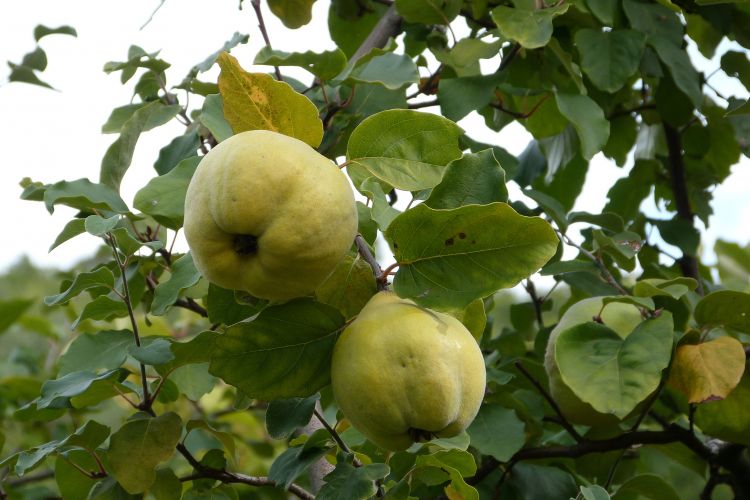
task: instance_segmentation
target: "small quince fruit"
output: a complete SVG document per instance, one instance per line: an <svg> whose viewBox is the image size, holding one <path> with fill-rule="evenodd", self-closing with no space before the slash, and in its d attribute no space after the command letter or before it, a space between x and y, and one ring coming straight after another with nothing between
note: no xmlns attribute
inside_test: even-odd
<svg viewBox="0 0 750 500"><path fill-rule="evenodd" d="M202 159L190 183L186 196L184 222L185 235L197 268L207 280L224 288L242 290L260 298L281 301L309 294L327 277L351 246L357 231L357 214L354 197L347 178L332 162L301 141L272 131L255 130L240 133L220 143Z"/></svg>
<svg viewBox="0 0 750 500"><path fill-rule="evenodd" d="M411 300L402 299L390 292L379 292L367 303L358 316L342 333L334 349L332 364L332 384L335 398L347 419L372 442L388 450L404 450L415 442L428 440L434 437L451 437L457 435L473 421L483 400L486 378L484 359L476 341L465 327L452 316L420 307Z"/></svg>

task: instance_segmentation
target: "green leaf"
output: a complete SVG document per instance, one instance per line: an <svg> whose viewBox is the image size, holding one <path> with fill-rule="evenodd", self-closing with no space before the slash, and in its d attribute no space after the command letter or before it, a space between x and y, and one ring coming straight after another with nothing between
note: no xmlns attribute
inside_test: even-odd
<svg viewBox="0 0 750 500"><path fill-rule="evenodd" d="M584 500L609 500L610 496L607 490L597 485L592 485L588 487L581 486L580 490L580 494Z"/></svg>
<svg viewBox="0 0 750 500"><path fill-rule="evenodd" d="M90 212L95 209L106 210L119 213L128 213L128 207L116 192L104 184L95 184L86 179L81 179L74 181L61 181L45 187L43 198L46 208L50 213L54 213L54 205L61 204L77 209Z"/></svg>
<svg viewBox="0 0 750 500"><path fill-rule="evenodd" d="M693 226L692 222L680 217L676 215L672 220L650 220L657 227L662 238L668 243L677 246L685 255L696 255L700 241L700 234L697 229Z"/></svg>
<svg viewBox="0 0 750 500"><path fill-rule="evenodd" d="M523 462L514 466L514 474L510 477L509 484L519 495L523 495L524 500L536 500L563 499L575 498L578 490L576 483L571 475L557 467L545 466Z"/></svg>
<svg viewBox="0 0 750 500"><path fill-rule="evenodd" d="M170 380L174 382L181 393L185 395L190 401L197 401L204 395L211 391L216 385L218 380L209 373L209 364L206 362L202 363L189 364L175 369L170 375Z"/></svg>
<svg viewBox="0 0 750 500"><path fill-rule="evenodd" d="M84 225L86 232L95 236L102 236L111 231L115 228L120 220L120 215L115 215L109 218L104 218L98 215L91 215L86 217Z"/></svg>
<svg viewBox="0 0 750 500"><path fill-rule="evenodd" d="M289 448L276 458L269 470L268 477L278 485L288 488L297 477L301 474L311 465L327 453L328 448L315 446L298 446Z"/></svg>
<svg viewBox="0 0 750 500"><path fill-rule="evenodd" d="M708 326L722 326L744 332L750 333L750 294L728 290L721 290L711 293L701 299L695 307L694 315L696 322L701 325Z"/></svg>
<svg viewBox="0 0 750 500"><path fill-rule="evenodd" d="M124 317L129 313L126 305L121 299L113 299L108 296L102 295L85 305L81 313L71 325L71 329L76 329L81 322L88 319L99 320L110 320L117 317Z"/></svg>
<svg viewBox="0 0 750 500"><path fill-rule="evenodd" d="M455 121L462 119L474 110L480 110L489 105L495 96L495 90L500 78L498 74L490 75L468 76L456 78L447 78L440 81L438 92L438 99L441 110L445 117Z"/></svg>
<svg viewBox="0 0 750 500"><path fill-rule="evenodd" d="M312 17L312 7L315 0L268 0L269 7L273 14L279 18L287 28L296 29L309 23Z"/></svg>
<svg viewBox="0 0 750 500"><path fill-rule="evenodd" d="M629 478L618 488L616 492L611 498L614 500L629 500L633 498L645 498L653 500L679 500L680 497L671 485L664 480L661 476L654 474L638 474Z"/></svg>
<svg viewBox="0 0 750 500"><path fill-rule="evenodd" d="M725 398L737 386L741 379L746 366L745 353L742 343L732 337L727 336L694 345L690 344L685 344L678 346L670 370L668 384L686 396L689 403L700 403Z"/></svg>
<svg viewBox="0 0 750 500"><path fill-rule="evenodd" d="M678 277L670 280L656 279L647 279L639 280L635 285L633 291L634 295L641 297L670 296L675 299L679 299L690 291L697 289L697 282L691 278Z"/></svg>
<svg viewBox="0 0 750 500"><path fill-rule="evenodd" d="M221 53L228 52L233 48L240 44L246 44L249 39L249 35L244 34L237 32L235 32L230 39L223 44L222 48L214 52L201 62L193 67L190 72L189 77L193 78L198 75L198 73L206 72L212 68Z"/></svg>
<svg viewBox="0 0 750 500"><path fill-rule="evenodd" d="M266 425L269 435L275 439L285 439L292 435L296 429L307 425L312 417L315 406L320 397L318 393L306 398L295 398L278 400L270 402L266 411L265 419Z"/></svg>
<svg viewBox="0 0 750 500"><path fill-rule="evenodd" d="M58 34L71 35L69 36L77 37L77 33L74 27L64 25L56 28L52 28L39 24L34 29L34 37L37 42L44 37L49 35Z"/></svg>
<svg viewBox="0 0 750 500"><path fill-rule="evenodd" d="M380 180L399 189L414 191L433 187L441 181L445 165L462 156L457 141L463 131L454 123L436 115L407 110L390 110L378 113L367 118L353 131L348 142L347 159L350 164L361 166Z"/></svg>
<svg viewBox="0 0 750 500"><path fill-rule="evenodd" d="M209 321L215 324L231 325L255 315L259 312L267 305L267 301L259 299L255 299L254 303L250 304L244 301L240 302L236 299L236 291L225 289L210 283L206 300L206 305Z"/></svg>
<svg viewBox="0 0 750 500"><path fill-rule="evenodd" d="M127 349L134 341L133 333L128 330L119 330L115 331L101 331L95 334L85 333L78 336L60 357L58 363L59 374L63 375L81 370L92 371L100 369L110 370L118 368L123 364L127 356Z"/></svg>
<svg viewBox="0 0 750 500"><path fill-rule="evenodd" d="M650 37L661 36L667 38L669 42L678 47L682 44L684 28L677 14L663 5L656 3L648 3L637 0L623 0L622 5L624 11L633 29L646 34Z"/></svg>
<svg viewBox="0 0 750 500"><path fill-rule="evenodd" d="M566 3L538 10L530 10L500 6L494 8L491 12L492 19L498 27L501 34L505 37L517 41L523 48L533 49L545 46L550 40L553 30L553 19L567 12L570 5Z"/></svg>
<svg viewBox="0 0 750 500"><path fill-rule="evenodd" d="M744 103L733 108L731 111L727 112L726 116L734 116L745 115L750 114L750 100L744 102Z"/></svg>
<svg viewBox="0 0 750 500"><path fill-rule="evenodd" d="M33 69L22 65L18 65L11 62L7 62L11 69L11 73L8 77L8 82L17 82L26 83L52 89L53 87L40 79L36 74Z"/></svg>
<svg viewBox="0 0 750 500"><path fill-rule="evenodd" d="M336 84L343 82L350 84L377 84L391 90L398 90L410 84L417 83L419 79L419 75L416 65L409 56L402 54L398 54L382 49L375 48L365 55L354 61L350 61L346 68L331 83Z"/></svg>
<svg viewBox="0 0 750 500"><path fill-rule="evenodd" d="M158 101L154 101L149 104L136 110L133 114L122 126L119 137L109 146L102 160L100 172L100 179L103 184L119 192L121 181L130 166L137 141L149 122L154 122L153 115L161 115L165 112L160 108L165 106Z"/></svg>
<svg viewBox="0 0 750 500"><path fill-rule="evenodd" d="M549 224L542 219L521 216L505 203L494 203L489 205L470 205L451 210L435 210L421 204L393 220L386 233L400 267L394 281L395 290L400 296L412 298L428 307L464 307L474 300L488 295L499 289L513 286L539 269L556 253L558 239Z"/></svg>
<svg viewBox="0 0 750 500"><path fill-rule="evenodd" d="M135 104L130 104L113 109L107 121L102 127L102 133L106 134L111 133L120 133L124 125L133 115L138 110L143 108L150 103L137 103ZM148 118L142 129L142 133L165 124L178 114L181 108L178 104L158 106L153 112L149 113Z"/></svg>
<svg viewBox="0 0 750 500"><path fill-rule="evenodd" d="M193 130L187 132L183 135L177 137L160 150L158 158L153 167L161 177L169 172L184 160L195 156L201 144L197 131Z"/></svg>
<svg viewBox="0 0 750 500"><path fill-rule="evenodd" d="M85 227L85 219L76 218L70 221L66 224L62 231L57 237L49 249L49 253L55 248L65 242L77 236L86 232Z"/></svg>
<svg viewBox="0 0 750 500"><path fill-rule="evenodd" d="M107 477L94 485L88 495L88 500L138 500L142 497L128 494L128 492L124 490L122 486L111 477Z"/></svg>
<svg viewBox="0 0 750 500"><path fill-rule="evenodd" d="M167 375L171 372L180 367L192 364L199 364L208 362L213 351L214 346L218 333L211 331L203 331L195 337L186 342L171 342L171 349L174 359L163 365L157 366L157 371L162 375Z"/></svg>
<svg viewBox="0 0 750 500"><path fill-rule="evenodd" d="M46 54L42 48L38 47L35 50L25 55L20 65L34 70L43 71L47 66L47 59Z"/></svg>
<svg viewBox="0 0 750 500"><path fill-rule="evenodd" d="M163 338L154 338L154 339L139 346L132 344L128 349L128 354L140 362L147 365L161 365L173 360L174 356L171 350L171 346L172 342Z"/></svg>
<svg viewBox="0 0 750 500"><path fill-rule="evenodd" d="M187 253L174 262L172 266L172 273L169 280L159 283L154 292L154 297L151 306L151 313L158 316L165 314L178 298L181 290L188 288L196 284L199 280L201 276L194 263L191 254Z"/></svg>
<svg viewBox="0 0 750 500"><path fill-rule="evenodd" d="M619 12L619 2L616 0L586 0L586 3L590 11L604 24L610 26L614 25L615 18Z"/></svg>
<svg viewBox="0 0 750 500"><path fill-rule="evenodd" d="M614 93L625 85L629 79L637 70L645 47L646 37L643 33L633 30L617 29L606 32L592 29L583 29L576 32L575 42L581 55L581 68L596 87L606 92Z"/></svg>
<svg viewBox="0 0 750 500"><path fill-rule="evenodd" d="M37 409L43 409L49 407L54 408L66 404L69 398L83 394L93 383L97 381L114 379L120 375L119 370L110 370L98 375L89 371L77 371L69 373L57 379L46 381L42 386L40 399L37 402Z"/></svg>
<svg viewBox="0 0 750 500"><path fill-rule="evenodd" d="M458 14L462 5L462 0L395 0L396 11L409 23L436 24L448 25Z"/></svg>
<svg viewBox="0 0 750 500"><path fill-rule="evenodd" d="M668 69L677 87L689 98L691 102L696 108L700 108L703 100L703 95L700 83L700 77L693 66L687 53L664 36L651 36L648 40L649 45L653 47L661 60Z"/></svg>
<svg viewBox="0 0 750 500"><path fill-rule="evenodd" d="M249 73L244 70L233 56L223 53L217 58L221 71L218 82L223 101L224 116L230 124L235 133L250 130L270 130L302 140L314 148L320 144L323 136L323 127L316 107L308 98L294 91L292 87L284 82L277 82L270 75L259 73Z"/></svg>
<svg viewBox="0 0 750 500"><path fill-rule="evenodd" d="M374 177L368 177L358 189L372 201L372 207L370 211L372 220L376 222L378 227L381 231L385 231L391 223L401 212L390 205L383 190L381 183ZM350 168L350 176L352 172Z"/></svg>
<svg viewBox="0 0 750 500"><path fill-rule="evenodd" d="M320 302L334 307L340 311L347 319L356 316L373 295L377 292L377 288L371 267L358 255L354 257L347 255L339 263L325 280L315 290L316 299Z"/></svg>
<svg viewBox="0 0 750 500"><path fill-rule="evenodd" d="M416 462L416 466L429 466L438 468L448 473L451 483L446 489L446 492L450 492L454 495L465 500L479 500L479 494L473 487L467 484L463 478L472 476L476 471L476 464L472 455L468 452L456 449L439 451L429 455L422 455L417 457Z"/></svg>
<svg viewBox="0 0 750 500"><path fill-rule="evenodd" d="M508 462L513 455L525 445L525 424L516 415L515 411L497 404L486 404L481 407L475 419L467 430L471 438L472 446L484 455L490 455L501 462Z"/></svg>
<svg viewBox="0 0 750 500"><path fill-rule="evenodd" d="M210 373L239 388L250 397L265 400L310 396L329 383L330 377L329 369L333 346L344 324L343 319L338 311L332 307L305 299L298 299L285 304L266 308L251 322L236 324L228 328L224 334L218 337L211 357Z"/></svg>
<svg viewBox="0 0 750 500"><path fill-rule="evenodd" d="M605 306L608 304L617 302L618 303L630 304L638 307L647 309L652 311L655 310L655 306L654 302L651 298L632 296L619 296L603 297L602 302Z"/></svg>
<svg viewBox="0 0 750 500"><path fill-rule="evenodd" d="M149 492L156 500L180 500L182 497L182 484L179 479L171 468L162 468L156 470L156 479L152 486L150 487Z"/></svg>
<svg viewBox="0 0 750 500"><path fill-rule="evenodd" d="M199 118L200 122L207 128L218 142L225 140L233 135L232 128L224 117L223 101L220 94L212 94L205 97Z"/></svg>
<svg viewBox="0 0 750 500"><path fill-rule="evenodd" d="M98 287L105 287L111 289L114 287L114 274L106 267L100 267L94 271L78 274L66 290L56 295L48 296L43 300L47 306L63 304L87 289Z"/></svg>
<svg viewBox="0 0 750 500"><path fill-rule="evenodd" d="M745 372L740 382L728 396L723 400L704 403L697 406L695 417L695 424L706 434L727 441L750 446L750 414L747 410L750 404L750 370L746 367Z"/></svg>
<svg viewBox="0 0 750 500"><path fill-rule="evenodd" d="M9 300L0 300L0 334L4 332L22 316L35 301L30 299L11 299Z"/></svg>
<svg viewBox="0 0 750 500"><path fill-rule="evenodd" d="M505 184L505 173L495 157L492 149L487 149L475 154L467 154L449 164L440 183L432 191L425 204L433 209L452 209L471 204L486 205L495 202L507 202L508 194Z"/></svg>
<svg viewBox="0 0 750 500"><path fill-rule="evenodd" d="M171 229L177 230L183 226L185 195L192 176L202 157L195 156L181 161L178 165L165 174L150 180L147 185L137 192L132 205L142 212L151 216L160 223Z"/></svg>
<svg viewBox="0 0 750 500"><path fill-rule="evenodd" d="M182 423L180 417L171 411L157 417L132 420L126 423L115 433L111 436L109 449L107 457L111 473L117 481L128 493L135 494L144 492L150 488L156 479L155 469L158 464L170 458L173 454L182 432Z"/></svg>
<svg viewBox="0 0 750 500"><path fill-rule="evenodd" d="M272 49L266 46L259 51L254 60L254 64L259 65L284 66L293 66L302 67L323 81L327 81L332 79L343 71L346 66L347 60L345 54L339 49L318 53L310 51L290 53Z"/></svg>
<svg viewBox="0 0 750 500"><path fill-rule="evenodd" d="M609 122L605 117L601 108L590 98L583 95L557 93L556 98L557 106L562 115L570 121L578 134L581 144L581 154L588 161L605 146L609 137Z"/></svg>
<svg viewBox="0 0 750 500"><path fill-rule="evenodd" d="M658 318L646 320L624 339L614 331L602 324L591 322L581 324L560 333L555 348L555 356L563 381L577 396L600 412L613 414L619 418L624 418L642 401L648 397L659 385L662 371L668 366L672 354L673 325L671 312L663 311Z"/></svg>
<svg viewBox="0 0 750 500"><path fill-rule="evenodd" d="M72 462L85 470L96 470L97 466L96 462L90 454L82 450L73 450L65 454L65 458L60 457L55 460L54 477L61 496L67 500L87 500L89 492L98 480L90 478L84 475L69 462Z"/></svg>
<svg viewBox="0 0 750 500"><path fill-rule="evenodd" d="M237 451L234 437L230 433L217 430L204 420L190 420L186 425L186 430L188 433L195 429L200 429L214 436L221 444L225 449L232 460L236 462L237 458Z"/></svg>
<svg viewBox="0 0 750 500"><path fill-rule="evenodd" d="M339 462L334 470L323 477L325 483L316 497L319 500L344 500L367 499L373 497L377 491L375 481L383 478L390 473L389 467L382 463L372 463L356 467L346 462Z"/></svg>

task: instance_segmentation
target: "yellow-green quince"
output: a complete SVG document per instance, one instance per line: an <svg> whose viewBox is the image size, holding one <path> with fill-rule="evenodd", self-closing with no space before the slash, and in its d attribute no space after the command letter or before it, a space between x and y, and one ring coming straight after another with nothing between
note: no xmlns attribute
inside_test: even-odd
<svg viewBox="0 0 750 500"><path fill-rule="evenodd" d="M220 143L202 159L190 183L185 200L184 230L196 267L208 281L225 288L245 291L257 297L274 301L282 301L309 294L323 281L350 248L357 231L357 214L354 197L348 180L335 164L301 141L272 131L255 130L240 133Z"/></svg>
<svg viewBox="0 0 750 500"><path fill-rule="evenodd" d="M451 437L457 435L473 421L483 400L486 381L486 374L483 356L476 341L462 323L451 316L421 307L410 300L402 299L390 292L379 292L367 303L358 316L344 331L335 345L332 362L332 385L336 401L350 423L376 445L388 450L404 450L416 442L438 437Z"/></svg>

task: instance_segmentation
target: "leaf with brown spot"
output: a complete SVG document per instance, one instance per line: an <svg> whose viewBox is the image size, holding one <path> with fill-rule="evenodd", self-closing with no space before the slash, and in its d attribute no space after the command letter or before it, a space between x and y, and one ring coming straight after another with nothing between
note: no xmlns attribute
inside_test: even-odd
<svg viewBox="0 0 750 500"><path fill-rule="evenodd" d="M235 133L251 130L270 130L297 138L315 148L320 145L323 134L323 127L316 107L307 97L298 93L287 83L274 80L271 76L263 73L249 73L240 66L236 58L223 52L217 59L221 70L218 83L223 102L224 115Z"/></svg>
<svg viewBox="0 0 750 500"><path fill-rule="evenodd" d="M697 403L725 398L738 384L745 368L745 355L743 347L739 341L732 337L725 336L703 343L695 345L684 344L678 347L670 373L668 384L685 395L690 403Z"/></svg>

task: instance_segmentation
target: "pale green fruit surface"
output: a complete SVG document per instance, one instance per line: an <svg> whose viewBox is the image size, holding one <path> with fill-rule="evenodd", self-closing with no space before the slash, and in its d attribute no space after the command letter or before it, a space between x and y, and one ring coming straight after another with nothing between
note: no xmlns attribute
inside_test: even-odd
<svg viewBox="0 0 750 500"><path fill-rule="evenodd" d="M552 331L549 338L545 354L545 366L549 379L550 393L567 419L573 423L587 425L613 425L618 423L619 419L613 415L599 412L590 405L578 398L562 379L554 356L556 341L562 332L580 324L593 321L593 317L599 314L602 309L603 297L592 297L578 302L569 308ZM618 302L614 302L607 305L604 309L601 317L603 324L614 331L623 338L627 337L643 320L638 308L632 305Z"/></svg>
<svg viewBox="0 0 750 500"><path fill-rule="evenodd" d="M433 437L451 437L457 435L471 423L479 410L485 392L486 374L483 356L475 339L459 321L451 316L420 307L410 300L401 299L391 292L380 292L369 301L352 324L344 330L334 349L331 372L334 395L342 411L352 425L378 446L390 450L404 450L415 442Z"/></svg>
<svg viewBox="0 0 750 500"><path fill-rule="evenodd" d="M300 140L270 131L255 130L240 133L220 143L203 158L190 182L185 201L184 230L196 267L208 281L225 288L243 290L257 297L272 300L285 300L309 294L323 281L350 248L357 231L357 214L354 197L346 176L329 160Z"/></svg>

